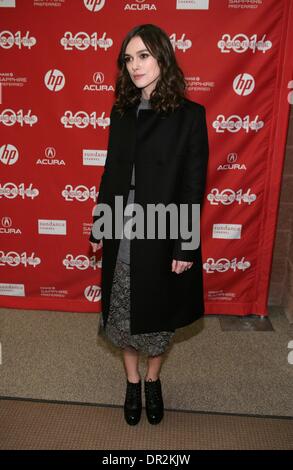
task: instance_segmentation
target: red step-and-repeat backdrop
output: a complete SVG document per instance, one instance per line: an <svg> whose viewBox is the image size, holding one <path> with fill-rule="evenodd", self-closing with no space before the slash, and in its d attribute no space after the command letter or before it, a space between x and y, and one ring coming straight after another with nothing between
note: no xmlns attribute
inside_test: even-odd
<svg viewBox="0 0 293 470"><path fill-rule="evenodd" d="M95 203L106 157L110 110L113 103L117 58L121 43L127 32L138 24L151 23L158 25L167 32L187 81L188 97L206 106L210 147L207 187L201 225L206 314L267 315L268 292L290 102L293 55L292 1L286 0L10 0L0 0L0 228L1 232L0 273L0 307L87 312L99 312L101 308L101 259L91 252L88 240Z"/></svg>

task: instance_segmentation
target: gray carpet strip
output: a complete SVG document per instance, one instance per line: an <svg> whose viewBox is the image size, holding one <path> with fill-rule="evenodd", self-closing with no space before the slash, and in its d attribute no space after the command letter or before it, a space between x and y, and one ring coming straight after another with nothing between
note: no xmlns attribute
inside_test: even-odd
<svg viewBox="0 0 293 470"><path fill-rule="evenodd" d="M7 450L138 450L142 449L163 450L270 450L293 450L293 420L289 418L275 418L173 411L165 411L164 419L159 425L153 426L148 423L144 408L141 420L137 426L130 427L124 420L122 407L102 406L6 399L0 399L0 450Z"/></svg>

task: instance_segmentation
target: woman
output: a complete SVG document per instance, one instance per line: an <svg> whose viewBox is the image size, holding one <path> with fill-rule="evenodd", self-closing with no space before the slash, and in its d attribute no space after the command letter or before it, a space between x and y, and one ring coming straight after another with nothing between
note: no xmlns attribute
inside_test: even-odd
<svg viewBox="0 0 293 470"><path fill-rule="evenodd" d="M118 208L115 204L118 195L123 197L123 211L129 203L139 204L143 210L143 222L149 222L146 215L149 204L175 204L176 209L181 204L188 204L188 227L195 225L191 212L191 204L201 204L204 195L209 147L204 107L186 98L184 76L176 61L172 45L166 33L156 25L146 24L133 28L127 35L122 44L118 59L120 72L116 84L116 101L112 108L107 157L97 200L97 210L105 203L113 210L108 219L116 228ZM164 410L160 374L163 355L170 344L176 329L192 323L203 315L204 309L201 248L200 242L196 249L183 249L181 231L177 238L171 236L168 224L165 238L148 237L145 230L142 237L135 236L135 227L124 213L124 236L101 236L100 226L102 212L95 216L90 241L94 252L103 247L102 286L102 307L101 330L113 344L122 349L126 378L126 393L124 405L124 415L128 424L135 425L140 421L142 407L141 392L141 379L139 371L139 353L147 354L148 366L144 382L147 419L152 424L158 424L163 418Z"/></svg>

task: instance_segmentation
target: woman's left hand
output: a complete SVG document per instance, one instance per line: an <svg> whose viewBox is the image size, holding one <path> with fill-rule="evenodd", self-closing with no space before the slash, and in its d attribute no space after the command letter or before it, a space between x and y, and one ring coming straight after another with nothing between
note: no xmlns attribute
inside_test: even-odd
<svg viewBox="0 0 293 470"><path fill-rule="evenodd" d="M183 271L187 270L192 266L193 262L189 262L181 261L173 259L172 264L172 272L176 272L178 274L182 273Z"/></svg>

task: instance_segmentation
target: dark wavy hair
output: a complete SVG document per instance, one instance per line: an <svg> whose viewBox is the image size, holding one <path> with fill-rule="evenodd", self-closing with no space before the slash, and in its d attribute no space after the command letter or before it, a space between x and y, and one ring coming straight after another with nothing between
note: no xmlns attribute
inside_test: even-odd
<svg viewBox="0 0 293 470"><path fill-rule="evenodd" d="M185 97L186 84L182 70L178 65L174 51L168 35L160 28L153 24L143 24L133 28L127 35L123 41L117 60L119 71L116 81L115 92L116 99L115 104L115 108L122 116L129 107L136 105L140 102L141 94L141 89L137 88L131 79L127 69L124 55L127 45L133 37L140 36L146 47L152 56L156 58L161 72L155 88L150 95L150 103L152 108L158 113L168 113L173 111L178 107Z"/></svg>

